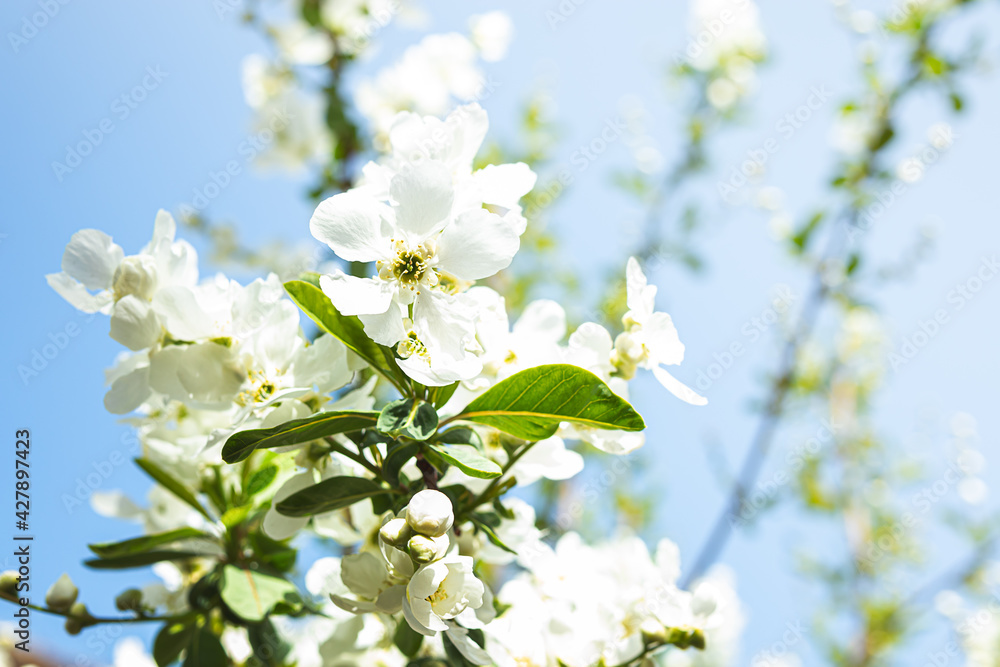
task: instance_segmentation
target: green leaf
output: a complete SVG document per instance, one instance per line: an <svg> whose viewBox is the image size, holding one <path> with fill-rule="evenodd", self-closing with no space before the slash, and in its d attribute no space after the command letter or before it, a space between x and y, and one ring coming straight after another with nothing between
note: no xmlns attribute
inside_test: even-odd
<svg viewBox="0 0 1000 667"><path fill-rule="evenodd" d="M430 403L416 399L401 399L387 404L379 414L376 427L379 432L397 437L401 435L420 441L426 440L432 436L437 430L439 419L436 411Z"/></svg>
<svg viewBox="0 0 1000 667"><path fill-rule="evenodd" d="M496 478L502 474L502 469L498 464L479 453L474 447L467 445L440 445L432 444L428 446L448 463L457 467L469 476L484 479Z"/></svg>
<svg viewBox="0 0 1000 667"><path fill-rule="evenodd" d="M190 527L136 538L114 543L90 544L89 548L94 554L102 558L111 558L152 551L158 547L184 540L197 539L215 540L212 536Z"/></svg>
<svg viewBox="0 0 1000 667"><path fill-rule="evenodd" d="M249 625L247 629L248 639L253 653L246 663L246 667L281 667L291 651L291 647L279 634L270 619L264 619L261 623Z"/></svg>
<svg viewBox="0 0 1000 667"><path fill-rule="evenodd" d="M455 418L489 425L521 439L535 441L551 437L557 430L561 421L568 421L595 428L637 431L646 428L642 417L623 399L612 392L608 386L595 375L577 366L562 364L540 366L524 370L498 383L472 402Z"/></svg>
<svg viewBox="0 0 1000 667"><path fill-rule="evenodd" d="M404 655L410 658L414 657L418 652L422 644L424 636L411 628L408 622L401 620L397 623L397 627L394 636L394 643Z"/></svg>
<svg viewBox="0 0 1000 667"><path fill-rule="evenodd" d="M197 499L193 491L184 484L165 471L149 459L137 458L134 462L155 481L193 508L210 521L214 521L214 519Z"/></svg>
<svg viewBox="0 0 1000 667"><path fill-rule="evenodd" d="M455 382L450 385L438 387L430 387L429 399L435 408L439 409L445 405L451 399L458 387L459 382Z"/></svg>
<svg viewBox="0 0 1000 667"><path fill-rule="evenodd" d="M240 507L232 507L224 512L220 518L221 523L227 528L232 528L244 522L249 516L253 508L249 506L242 506Z"/></svg>
<svg viewBox="0 0 1000 667"><path fill-rule="evenodd" d="M238 432L230 436L223 448L222 457L228 463L235 463L245 460L255 449L279 447L298 444L331 435L364 429L375 425L380 414L370 411L332 411L318 413L306 418L289 421L271 428L263 429L254 429Z"/></svg>
<svg viewBox="0 0 1000 667"><path fill-rule="evenodd" d="M274 481L279 471L278 466L272 464L258 470L250 478L246 487L246 497L251 498L269 487Z"/></svg>
<svg viewBox="0 0 1000 667"><path fill-rule="evenodd" d="M148 551L148 552L105 558L93 559L84 561L84 565L93 569L103 570L114 569L129 569L143 567L160 562L182 560L206 556L205 552L185 551Z"/></svg>
<svg viewBox="0 0 1000 667"><path fill-rule="evenodd" d="M480 451L484 451L484 448L481 437L474 429L466 427L455 427L438 433L434 440L435 443L462 445L470 445Z"/></svg>
<svg viewBox="0 0 1000 667"><path fill-rule="evenodd" d="M189 644L187 648L187 652L183 667L225 667L232 664L227 656L219 638L212 633L207 627L203 626L193 633Z"/></svg>
<svg viewBox="0 0 1000 667"><path fill-rule="evenodd" d="M384 460L382 468L383 477L390 485L395 487L400 485L399 475L402 467L418 453L419 449L419 444L410 442L412 443L400 443L390 447Z"/></svg>
<svg viewBox="0 0 1000 667"><path fill-rule="evenodd" d="M182 652L190 643L192 637L196 630L196 626L192 624L176 623L172 624L168 623L164 625L154 640L153 649L153 657L158 667L166 667L176 661Z"/></svg>
<svg viewBox="0 0 1000 667"><path fill-rule="evenodd" d="M497 535L493 526L489 525L488 521L481 515L473 515L471 518L476 527L486 535L489 541L499 548L517 556L517 552L505 544Z"/></svg>
<svg viewBox="0 0 1000 667"><path fill-rule="evenodd" d="M281 514L293 517L305 517L324 513L349 506L364 499L377 495L390 493L390 491L372 480L349 476L339 476L326 479L315 485L302 490L279 502L276 509Z"/></svg>
<svg viewBox="0 0 1000 667"><path fill-rule="evenodd" d="M333 336L399 387L406 387L409 383L409 379L399 368L395 361L395 355L390 349L374 342L365 334L363 325L357 317L342 315L320 288L304 281L288 281L284 286L291 299L323 330Z"/></svg>
<svg viewBox="0 0 1000 667"><path fill-rule="evenodd" d="M295 585L282 578L247 570L228 564L223 570L220 592L222 600L231 611L242 619L253 622L261 622L280 602L296 605L302 601Z"/></svg>

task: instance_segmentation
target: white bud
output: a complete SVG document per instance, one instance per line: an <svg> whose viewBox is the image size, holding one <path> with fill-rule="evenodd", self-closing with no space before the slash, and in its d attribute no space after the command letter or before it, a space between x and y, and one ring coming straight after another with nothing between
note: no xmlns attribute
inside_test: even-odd
<svg viewBox="0 0 1000 667"><path fill-rule="evenodd" d="M55 611L66 612L75 604L79 591L68 575L64 573L49 589L46 595L45 600L47 607Z"/></svg>
<svg viewBox="0 0 1000 667"><path fill-rule="evenodd" d="M155 262L152 257L144 255L126 256L117 268L113 276L113 290L116 301L128 295L134 295L139 298L147 301L151 300L157 286L157 271Z"/></svg>
<svg viewBox="0 0 1000 667"><path fill-rule="evenodd" d="M636 364L644 359L646 354L643 344L627 332L621 334L616 338L614 349L622 360Z"/></svg>
<svg viewBox="0 0 1000 667"><path fill-rule="evenodd" d="M411 500L406 512L406 521L415 532L432 537L444 535L453 526L454 518L451 500L444 494L435 490L425 490L416 494Z"/></svg>
<svg viewBox="0 0 1000 667"><path fill-rule="evenodd" d="M429 537L417 534L410 538L408 545L410 555L417 563L427 563L439 560L447 554L450 542L447 536Z"/></svg>
<svg viewBox="0 0 1000 667"><path fill-rule="evenodd" d="M404 518L395 518L385 523L381 528L379 532L380 538L386 543L395 547L402 547L414 533Z"/></svg>

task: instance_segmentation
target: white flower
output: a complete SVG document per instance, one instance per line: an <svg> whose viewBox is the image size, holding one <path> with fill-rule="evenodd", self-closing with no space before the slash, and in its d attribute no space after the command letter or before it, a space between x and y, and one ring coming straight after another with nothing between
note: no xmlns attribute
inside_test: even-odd
<svg viewBox="0 0 1000 667"><path fill-rule="evenodd" d="M355 614L378 612L390 614L398 613L402 608L405 591L405 585L388 569L384 560L369 551L347 556L341 560L341 577L344 585L360 599L353 600L336 594L331 595L332 601L340 608Z"/></svg>
<svg viewBox="0 0 1000 667"><path fill-rule="evenodd" d="M454 619L468 609L478 609L483 603L485 585L474 576L472 558L465 556L452 555L445 558L425 565L416 571L407 586L403 604L404 617L414 630L427 636L448 630L449 626L445 621Z"/></svg>
<svg viewBox="0 0 1000 667"><path fill-rule="evenodd" d="M451 528L454 521L454 515L451 500L444 494L436 490L427 489L419 492L412 497L406 510L406 522L417 533L431 537L443 536Z"/></svg>
<svg viewBox="0 0 1000 667"><path fill-rule="evenodd" d="M406 358L403 369L424 384L441 385L476 374L481 366L467 348L474 333L474 313L460 294L452 293L463 283L487 277L508 266L519 246L518 233L499 216L479 207L451 216L455 194L450 175L441 163L430 162L420 167L407 167L393 178L389 190L395 206L386 206L357 191L334 196L320 204L310 223L313 236L329 245L339 257L347 261L376 262L378 273L374 278L358 278L341 272L321 279L322 288L343 315L359 315L367 334L375 341L388 347L402 342L399 352Z"/></svg>
<svg viewBox="0 0 1000 667"><path fill-rule="evenodd" d="M379 200L389 200L392 177L406 168L434 161L443 163L451 175L456 195L452 211L457 212L486 205L502 216L521 234L525 229L526 221L521 214L519 200L534 187L536 176L527 164L521 163L490 165L478 170L473 169L475 156L481 147L489 126L488 116L479 104L473 103L454 108L444 120L407 111L394 116L388 135L388 153L377 162L367 163L358 187Z"/></svg>
<svg viewBox="0 0 1000 667"><path fill-rule="evenodd" d="M478 50L468 38L457 33L427 35L420 43L408 48L398 62L379 71L373 79L364 80L359 83L355 99L359 110L373 125L377 139L385 139L396 113L408 110L424 115L444 115L455 101L469 102L479 98L483 90L485 78L477 62Z"/></svg>
<svg viewBox="0 0 1000 667"><path fill-rule="evenodd" d="M493 11L485 14L472 16L469 20L472 41L479 50L483 59L488 62L496 62L504 58L513 35L513 23L508 15L501 11Z"/></svg>
<svg viewBox="0 0 1000 667"><path fill-rule="evenodd" d="M280 25L271 27L270 31L284 59L289 63L304 65L320 65L326 63L333 54L333 44L329 37L322 31L313 27L301 20L296 20Z"/></svg>
<svg viewBox="0 0 1000 667"><path fill-rule="evenodd" d="M197 257L193 248L184 241L174 241L176 225L169 212L161 210L156 217L152 240L136 255L125 257L122 249L106 233L92 229L84 229L74 234L66 248L62 261L62 273L46 275L49 285L73 306L86 313L104 312L111 315L111 337L132 350L141 350L157 343L162 334L161 320L153 310L152 302L159 291L176 286L193 286L197 281Z"/></svg>
<svg viewBox="0 0 1000 667"><path fill-rule="evenodd" d="M630 378L636 366L651 370L658 381L675 396L693 405L705 405L707 400L674 378L664 369L663 365L678 365L683 361L684 345L680 341L675 327L669 314L655 311L656 286L648 285L645 275L634 257L630 257L627 266L627 301L629 310L623 318L627 330L616 338L613 359L620 373L626 378Z"/></svg>
<svg viewBox="0 0 1000 667"><path fill-rule="evenodd" d="M246 101L256 111L252 123L252 136L256 138L254 160L257 165L264 168L276 167L294 172L311 163L320 163L328 158L331 152L333 137L326 124L322 98L307 94L298 84L293 74L286 66L269 62L261 56L252 53L243 60L243 88Z"/></svg>

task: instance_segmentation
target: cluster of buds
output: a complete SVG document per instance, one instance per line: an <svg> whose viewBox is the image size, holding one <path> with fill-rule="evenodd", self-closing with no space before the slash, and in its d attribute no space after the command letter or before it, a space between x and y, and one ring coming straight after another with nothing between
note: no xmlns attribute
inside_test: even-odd
<svg viewBox="0 0 1000 667"><path fill-rule="evenodd" d="M626 380L630 380L635 376L638 366L647 360L649 355L645 345L636 334L642 329L641 325L633 318L630 310L622 319L625 330L616 337L611 355L611 363L614 367L617 375Z"/></svg>
<svg viewBox="0 0 1000 667"><path fill-rule="evenodd" d="M451 501L445 494L435 490L425 490L416 494L402 512L400 517L394 518L385 523L380 530L380 539L388 545L407 552L416 563L421 565L439 560L447 554L450 544L447 534L454 522L454 514Z"/></svg>

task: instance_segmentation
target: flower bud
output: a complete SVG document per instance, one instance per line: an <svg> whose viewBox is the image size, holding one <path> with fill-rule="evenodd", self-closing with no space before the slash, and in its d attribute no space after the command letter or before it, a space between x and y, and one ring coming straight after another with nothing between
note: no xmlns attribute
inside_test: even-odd
<svg viewBox="0 0 1000 667"><path fill-rule="evenodd" d="M431 537L437 537L445 534L453 526L454 518L451 500L444 494L435 490L425 490L418 493L412 498L406 511L406 520L409 526L417 533Z"/></svg>
<svg viewBox="0 0 1000 667"><path fill-rule="evenodd" d="M45 600L47 607L55 611L66 612L73 606L77 599L79 592L77 588L68 575L64 573L49 589L46 595Z"/></svg>
<svg viewBox="0 0 1000 667"><path fill-rule="evenodd" d="M637 364L644 359L647 354L643 344L630 334L626 332L618 335L614 344L614 349L622 361Z"/></svg>
<svg viewBox="0 0 1000 667"><path fill-rule="evenodd" d="M64 625L64 629L68 635L77 635L81 632L83 628L83 624L78 620L74 618L67 618Z"/></svg>
<svg viewBox="0 0 1000 667"><path fill-rule="evenodd" d="M143 596L141 591L137 589L128 589L119 595L115 600L116 608L121 611L137 611L141 610Z"/></svg>
<svg viewBox="0 0 1000 667"><path fill-rule="evenodd" d="M404 518L395 518L385 523L381 528L379 532L380 538L386 543L392 546L402 548L414 533Z"/></svg>
<svg viewBox="0 0 1000 667"><path fill-rule="evenodd" d="M445 556L450 545L450 541L446 536L430 537L420 534L412 536L408 542L408 547L410 555L416 562L423 564L439 560Z"/></svg>
<svg viewBox="0 0 1000 667"><path fill-rule="evenodd" d="M127 295L134 295L142 300L150 301L156 289L157 283L157 271L155 261L152 257L144 255L137 255L124 258L114 273L112 287L116 302Z"/></svg>
<svg viewBox="0 0 1000 667"><path fill-rule="evenodd" d="M9 599L17 599L17 588L19 577L18 573L14 571L5 571L0 576L0 596Z"/></svg>
<svg viewBox="0 0 1000 667"><path fill-rule="evenodd" d="M66 621L65 626L67 633L73 635L78 634L84 628L94 625L93 617L82 602L77 602L70 607L68 613L69 615Z"/></svg>

